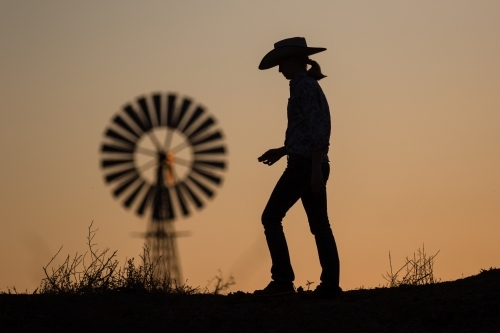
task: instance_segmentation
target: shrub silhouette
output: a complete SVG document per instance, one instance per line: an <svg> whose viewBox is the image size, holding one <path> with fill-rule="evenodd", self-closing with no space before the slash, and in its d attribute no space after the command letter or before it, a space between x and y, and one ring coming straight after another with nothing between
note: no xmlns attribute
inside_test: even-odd
<svg viewBox="0 0 500 333"><path fill-rule="evenodd" d="M192 287L171 279L168 275L160 276L157 272L159 260L152 262L148 246L144 246L140 255L141 262L137 265L134 258L127 259L125 264L121 267L116 257L117 251L112 252L107 248L103 250L96 249L94 238L98 229L92 229L93 221L88 228L87 243L88 250L83 254L76 253L73 257L67 256L64 262L56 268L48 268L59 254L62 246L43 269L46 277L41 281L40 287L33 293L49 294L62 294L67 293L76 294L102 293L123 291L130 292L163 293L188 295L202 293L208 293L219 294L236 283L231 275L227 281L223 279L222 272L208 283L216 281L214 289L211 293L207 286L203 292L197 287Z"/></svg>
<svg viewBox="0 0 500 333"><path fill-rule="evenodd" d="M425 248L423 244L422 249L417 249L417 254L413 253L413 259L406 258L405 264L397 271L393 273L391 254L389 253L390 272L387 272L381 276L388 282L387 287L397 287L405 285L419 285L432 284L440 281L434 278L434 259L440 251L430 256L425 253Z"/></svg>

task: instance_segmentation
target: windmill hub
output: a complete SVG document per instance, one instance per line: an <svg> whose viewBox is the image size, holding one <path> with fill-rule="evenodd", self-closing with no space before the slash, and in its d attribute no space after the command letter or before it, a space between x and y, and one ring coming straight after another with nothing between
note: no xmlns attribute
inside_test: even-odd
<svg viewBox="0 0 500 333"><path fill-rule="evenodd" d="M158 160L161 164L162 163L167 161L167 152L163 151L159 151L158 154Z"/></svg>

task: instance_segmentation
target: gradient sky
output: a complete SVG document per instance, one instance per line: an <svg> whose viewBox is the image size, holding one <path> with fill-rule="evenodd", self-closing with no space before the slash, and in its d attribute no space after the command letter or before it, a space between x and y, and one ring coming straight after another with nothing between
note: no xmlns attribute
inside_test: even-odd
<svg viewBox="0 0 500 333"><path fill-rule="evenodd" d="M222 187L206 209L176 223L177 230L190 231L192 236L178 239L184 276L190 285L204 287L220 268L225 275L233 274L237 283L233 290L251 291L270 282L270 261L260 221L261 213L274 185L286 165L284 160L268 168L256 160L267 149L283 145L289 83L274 69L259 72L257 65L278 39L304 35L310 46L327 47L327 51L313 56L328 77L320 82L331 107L332 127L330 156L332 171L328 185L329 215L341 258L341 286L346 289L384 285L383 273L389 269L389 250L396 268L424 244L428 255L440 251L435 263L435 276L445 281L478 273L481 268L500 267L500 63L500 3L496 1L402 1L290 1L50 1L0 0L0 246L0 290L10 287L33 290L43 276L42 268L63 244L60 263L65 255L85 251L86 231L92 220L99 229L96 239L99 247L117 250L120 259L139 255L144 240L130 236L146 229L146 220L136 217L113 198L99 167L99 147L112 116L125 104L139 96L159 91L174 92L194 98L216 117L227 138L229 167ZM298 285L319 281L320 268L314 242L300 203L283 220Z"/></svg>

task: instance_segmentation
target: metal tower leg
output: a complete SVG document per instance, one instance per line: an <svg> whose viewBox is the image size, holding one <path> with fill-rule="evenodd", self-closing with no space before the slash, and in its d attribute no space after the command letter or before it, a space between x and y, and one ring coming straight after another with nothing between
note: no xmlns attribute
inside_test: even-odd
<svg viewBox="0 0 500 333"><path fill-rule="evenodd" d="M173 222L170 220L152 220L149 225L147 235L148 235L147 242L149 249L150 247L153 262L158 262L156 274L158 278L169 277L172 284L180 284L183 282L179 259L175 232Z"/></svg>

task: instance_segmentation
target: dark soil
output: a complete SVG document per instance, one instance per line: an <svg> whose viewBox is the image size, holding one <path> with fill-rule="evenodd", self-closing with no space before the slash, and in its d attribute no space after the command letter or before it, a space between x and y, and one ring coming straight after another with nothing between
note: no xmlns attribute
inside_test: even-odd
<svg viewBox="0 0 500 333"><path fill-rule="evenodd" d="M421 286L410 286L349 291L344 292L341 299L334 301L306 300L297 296L270 298L259 298L240 292L225 296L204 294L190 295L176 295L129 293L119 292L111 294L76 295L0 295L0 332L224 332L500 332L500 269L491 269L474 276L454 281Z"/></svg>

